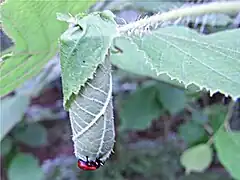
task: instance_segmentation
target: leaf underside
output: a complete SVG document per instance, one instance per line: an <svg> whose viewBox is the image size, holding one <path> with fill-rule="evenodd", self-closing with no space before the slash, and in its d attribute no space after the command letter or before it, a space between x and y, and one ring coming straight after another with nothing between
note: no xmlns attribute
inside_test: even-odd
<svg viewBox="0 0 240 180"><path fill-rule="evenodd" d="M81 19L76 18L76 26L71 27L66 31L62 35L60 39L60 52L61 58L62 80L63 84L64 106L67 110L74 99L74 95L77 95L79 91L86 81L93 78L93 74L96 70L99 64L103 63L106 55L109 49L116 34L116 23L109 19L104 19L101 15L101 13L93 13L86 16Z"/></svg>
<svg viewBox="0 0 240 180"><path fill-rule="evenodd" d="M165 28L161 28L143 36L144 37L135 36L131 38L127 37L121 37L116 40L116 45L122 49L124 53L114 54L112 56L112 61L114 65L131 72L152 77L156 79L161 79L162 74L166 74L172 78L184 83L186 87L190 84L195 84L199 87L208 89L212 94L218 91L231 95L233 98L237 98L240 94L240 41L235 37L239 37L240 31L239 29L216 33L206 36L184 27L167 27Z"/></svg>
<svg viewBox="0 0 240 180"><path fill-rule="evenodd" d="M74 1L70 0L60 1L25 1L7 0L2 4L1 11L1 18L4 31L12 38L15 43L12 56L5 60L0 62L0 69L1 73L0 82L0 96L5 95L16 88L25 81L40 72L42 68L56 53L58 49L58 39L61 34L67 27L67 25L59 22L56 18L56 13L58 12L75 14L86 10L95 2L94 0L88 1Z"/></svg>
<svg viewBox="0 0 240 180"><path fill-rule="evenodd" d="M111 64L108 57L105 61L103 64L100 64L92 80L88 80L85 85L80 91L78 97L73 101L69 110L74 143L75 155L77 158L84 159L88 156L90 160L94 160L99 157L104 162L109 156L113 148L115 140L114 141L115 136L113 116L112 97L112 85L111 68Z"/></svg>

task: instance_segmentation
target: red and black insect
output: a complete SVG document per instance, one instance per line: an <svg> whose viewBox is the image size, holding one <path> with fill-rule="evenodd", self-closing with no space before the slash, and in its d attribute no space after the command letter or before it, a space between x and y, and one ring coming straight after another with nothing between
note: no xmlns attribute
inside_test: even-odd
<svg viewBox="0 0 240 180"><path fill-rule="evenodd" d="M86 159L86 161L79 159L78 162L78 167L83 170L95 170L99 168L101 166L103 166L103 162L99 159L97 159L94 161L90 161L88 160L88 156L86 156L87 161Z"/></svg>

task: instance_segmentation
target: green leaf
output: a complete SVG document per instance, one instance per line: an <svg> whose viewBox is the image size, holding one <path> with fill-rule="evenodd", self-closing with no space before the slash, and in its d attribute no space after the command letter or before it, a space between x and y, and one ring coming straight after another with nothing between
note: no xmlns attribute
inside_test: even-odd
<svg viewBox="0 0 240 180"><path fill-rule="evenodd" d="M159 91L158 96L159 101L161 102L165 109L166 108L170 113L171 114L175 114L184 109L185 106L187 101L185 93L183 89L180 89L172 86L168 84L167 84L162 83L157 86Z"/></svg>
<svg viewBox="0 0 240 180"><path fill-rule="evenodd" d="M9 180L28 180L32 179L37 180L42 180L44 176L43 172L41 168L37 159L31 155L27 154L20 153L18 154L17 154L11 162L11 163L8 170L8 174Z"/></svg>
<svg viewBox="0 0 240 180"><path fill-rule="evenodd" d="M15 46L12 57L0 63L1 78L0 79L0 96L2 96L13 90L25 81L40 71L44 64L56 54L58 47L58 39L62 32L67 28L67 24L63 24L56 19L56 13L68 13L75 14L87 10L96 0L86 1L75 1L71 0L65 1L42 1L38 0L34 1L26 1L6 0L1 7L1 17L4 30L15 42Z"/></svg>
<svg viewBox="0 0 240 180"><path fill-rule="evenodd" d="M206 133L203 127L191 121L190 121L186 123L181 125L180 126L178 130L179 134L183 139L186 142L190 145L194 144L194 143L198 142L203 139L203 138L206 134Z"/></svg>
<svg viewBox="0 0 240 180"><path fill-rule="evenodd" d="M142 53L138 53L137 49L138 49L136 45L132 42L130 38L124 37L117 37L119 38L115 38L115 44L124 51L122 52L124 53L112 53L111 56L112 63L122 69L126 71L134 73L138 75L147 76L155 78L159 80L163 80L158 76L155 75L157 74L153 71L152 71L150 66L146 64L146 61ZM138 59L137 63L138 63L136 67L136 61L132 58L136 58ZM169 77L165 75L165 78L169 80L171 80Z"/></svg>
<svg viewBox="0 0 240 180"><path fill-rule="evenodd" d="M4 156L8 154L11 150L13 145L12 139L9 137L5 137L1 142L1 156Z"/></svg>
<svg viewBox="0 0 240 180"><path fill-rule="evenodd" d="M0 133L0 140L2 140L7 133L18 123L21 121L30 103L30 97L25 95L17 94L13 95L15 96L8 96L0 100L1 105L0 118L1 128L2 126Z"/></svg>
<svg viewBox="0 0 240 180"><path fill-rule="evenodd" d="M47 144L47 132L46 128L41 125L37 123L35 123L33 124L27 125L27 127L22 129L19 129L14 132L14 138L18 141L22 142L32 147L38 147L43 146Z"/></svg>
<svg viewBox="0 0 240 180"><path fill-rule="evenodd" d="M121 129L144 129L148 127L154 118L158 118L162 112L162 108L158 102L157 99L157 90L155 86L148 86L150 87L146 87L139 89L128 97L128 98L122 105L122 107L120 111L121 125Z"/></svg>
<svg viewBox="0 0 240 180"><path fill-rule="evenodd" d="M216 148L219 159L222 164L226 169L232 176L234 178L238 180L240 180L240 173L239 169L240 155L239 156L240 148L240 133L238 132L227 132L225 131L223 125L215 135L214 138L214 144Z"/></svg>
<svg viewBox="0 0 240 180"><path fill-rule="evenodd" d="M123 53L122 54L112 53L111 56L112 63L120 68L124 70L138 75L151 77L164 82L179 86L184 88L184 84L179 82L179 81L171 79L167 74L160 74L157 76L155 72L152 70L150 66L146 64L145 59L143 58L141 53L137 52L137 47L132 44L130 40L126 38L115 38L116 42L115 44L123 49ZM136 66L136 62L135 58L138 60ZM196 87L195 84L194 87Z"/></svg>
<svg viewBox="0 0 240 180"><path fill-rule="evenodd" d="M123 53L114 54L112 57L112 62L120 68L136 73L149 76L158 79L160 74L167 74L171 77L183 82L187 86L193 83L197 85L201 88L209 89L212 94L217 91L228 94L235 98L239 96L240 82L239 83L240 75L240 42L237 38L240 32L240 30L238 29L215 33L210 35L201 35L190 29L182 27L167 27L154 30L150 33L143 35L143 37L135 36L131 38L121 37L116 41L116 45L123 50Z"/></svg>
<svg viewBox="0 0 240 180"><path fill-rule="evenodd" d="M192 111L192 121L200 125L203 125L207 123L209 119L208 118L207 114L200 110L196 110Z"/></svg>
<svg viewBox="0 0 240 180"><path fill-rule="evenodd" d="M60 39L61 62L62 74L63 89L64 99L64 106L68 109L72 101L79 92L81 88L88 79L92 79L95 72L99 64L103 63L108 51L112 44L113 38L117 35L116 28L116 24L114 20L113 22L113 17L109 17L112 12L108 12L97 13L95 12L86 16L80 19L76 16L76 22L78 26L71 27L63 33Z"/></svg>
<svg viewBox="0 0 240 180"><path fill-rule="evenodd" d="M200 144L184 151L180 158L181 164L185 167L186 171L187 175L188 174L191 172L202 172L208 168L212 161L212 150L210 146L206 144Z"/></svg>

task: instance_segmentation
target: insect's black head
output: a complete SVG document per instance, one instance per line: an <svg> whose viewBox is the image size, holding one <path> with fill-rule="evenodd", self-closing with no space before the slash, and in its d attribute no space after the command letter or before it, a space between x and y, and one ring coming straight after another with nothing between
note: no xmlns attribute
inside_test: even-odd
<svg viewBox="0 0 240 180"><path fill-rule="evenodd" d="M104 164L103 160L102 162L98 157L95 162L101 166L105 165Z"/></svg>
<svg viewBox="0 0 240 180"><path fill-rule="evenodd" d="M100 158L96 158L95 162L94 160L90 160L90 162L87 155L86 157L86 162L85 162L88 166L93 167L99 168L99 167L104 165L103 161L100 160Z"/></svg>

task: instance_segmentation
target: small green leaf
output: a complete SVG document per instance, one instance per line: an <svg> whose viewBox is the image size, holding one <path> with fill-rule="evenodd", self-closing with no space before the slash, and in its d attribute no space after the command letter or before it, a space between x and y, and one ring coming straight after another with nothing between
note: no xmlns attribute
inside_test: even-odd
<svg viewBox="0 0 240 180"><path fill-rule="evenodd" d="M194 122L199 124L202 125L203 125L208 122L208 118L207 114L200 110L196 110L192 111L192 121L194 121Z"/></svg>
<svg viewBox="0 0 240 180"><path fill-rule="evenodd" d="M203 138L206 134L206 133L203 127L198 124L195 123L191 121L190 121L186 123L181 125L180 126L178 130L179 131L179 135L183 138L183 140L189 144L190 145L194 144L194 143L198 142L203 139Z"/></svg>
<svg viewBox="0 0 240 180"><path fill-rule="evenodd" d="M0 64L1 77L0 78L0 96L2 96L13 90L25 81L40 72L41 68L55 55L58 49L58 39L62 32L67 28L67 24L63 24L56 19L56 13L69 13L74 14L85 11L96 2L95 0L87 1L74 1L70 0L66 1L42 1L38 0L34 1L26 1L6 0L1 6L1 18L3 26L3 30L12 38L15 43L15 46L13 52L13 56L7 59L7 60Z"/></svg>
<svg viewBox="0 0 240 180"><path fill-rule="evenodd" d="M122 125L121 126L122 129L143 129L147 128L153 119L159 117L162 112L162 108L158 102L157 99L157 90L155 86L151 86L149 87L145 87L137 90L137 91L130 95L128 99L123 103L122 108L120 111L120 116Z"/></svg>
<svg viewBox="0 0 240 180"><path fill-rule="evenodd" d="M0 118L1 128L2 126L0 133L0 140L2 140L7 133L18 123L21 121L29 105L30 101L30 97L25 95L17 94L13 95L15 96L8 96L0 100L1 105Z"/></svg>
<svg viewBox="0 0 240 180"><path fill-rule="evenodd" d="M21 153L17 154L11 162L11 163L8 170L8 174L9 180L42 180L44 176L43 172L41 168L37 159L31 155L27 154L26 154Z"/></svg>
<svg viewBox="0 0 240 180"><path fill-rule="evenodd" d="M22 142L32 147L36 147L43 146L47 144L47 132L46 128L45 128L41 125L37 123L32 124L26 126L28 127L22 129L16 130L14 133L14 138L18 141Z"/></svg>
<svg viewBox="0 0 240 180"><path fill-rule="evenodd" d="M239 166L240 158L240 133L238 132L227 132L225 131L223 125L215 135L214 138L214 144L216 148L219 159L222 164L226 169L232 176L234 178L238 180L240 180L240 173L239 169L240 165Z"/></svg>
<svg viewBox="0 0 240 180"><path fill-rule="evenodd" d="M1 142L1 156L5 156L6 155L11 151L13 143L11 138L9 137L5 137Z"/></svg>
<svg viewBox="0 0 240 180"><path fill-rule="evenodd" d="M167 84L162 83L157 86L158 88L158 98L159 100L162 104L171 114L175 114L184 109L186 102L187 101L185 93L183 89L176 88L172 86Z"/></svg>
<svg viewBox="0 0 240 180"><path fill-rule="evenodd" d="M71 27L63 33L60 39L60 47L61 61L62 77L63 87L64 101L64 105L67 110L70 106L71 102L75 97L88 79L92 79L95 72L99 64L103 63L110 47L111 47L113 39L117 34L116 27L116 23L111 19L109 14L96 13L96 12L82 18L75 17L75 21L78 25Z"/></svg>
<svg viewBox="0 0 240 180"><path fill-rule="evenodd" d="M187 175L188 174L191 172L202 172L208 168L212 161L212 150L210 146L206 144L200 144L184 151L180 158L181 164L185 167L186 171Z"/></svg>

